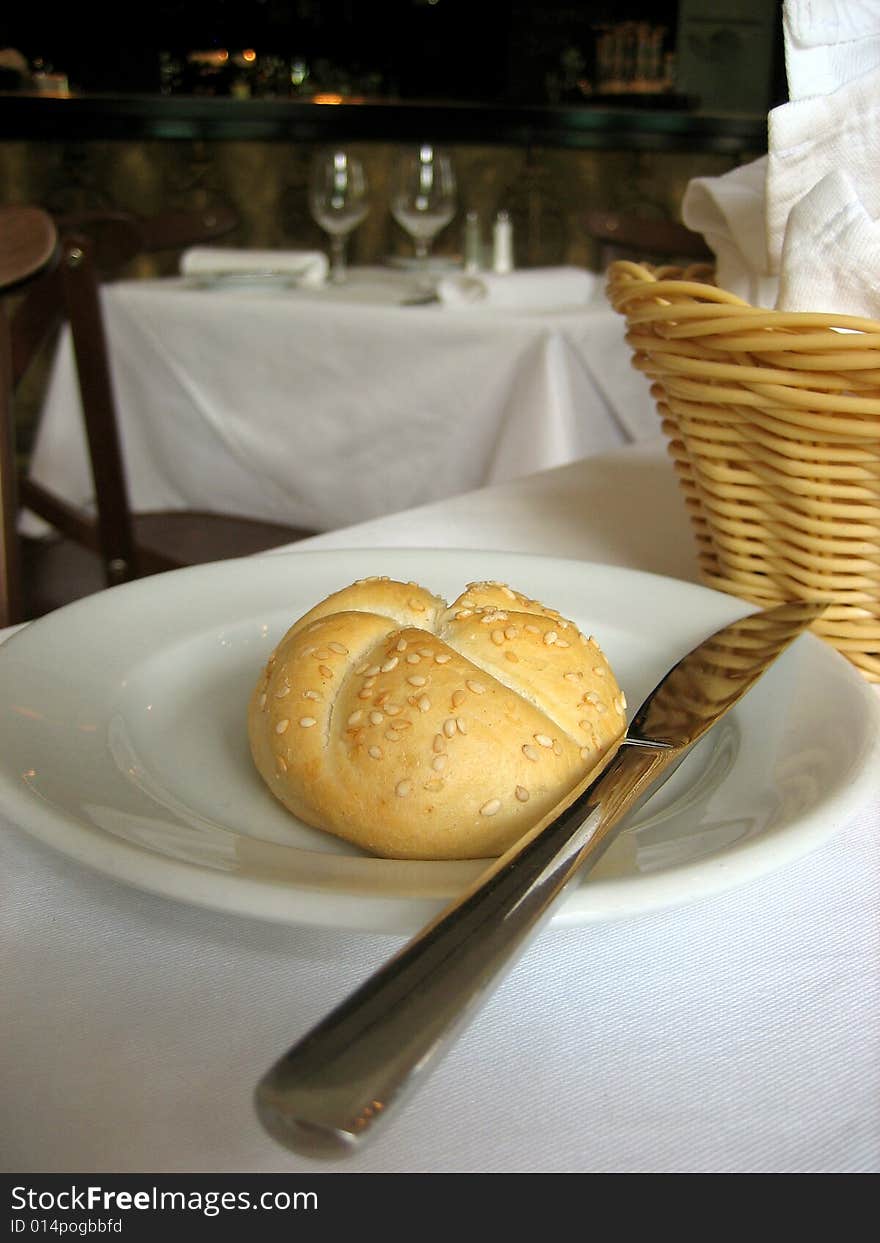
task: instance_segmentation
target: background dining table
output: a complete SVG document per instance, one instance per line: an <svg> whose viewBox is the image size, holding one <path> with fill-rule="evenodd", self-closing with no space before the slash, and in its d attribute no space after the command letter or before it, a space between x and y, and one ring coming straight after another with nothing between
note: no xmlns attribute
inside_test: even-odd
<svg viewBox="0 0 880 1243"><path fill-rule="evenodd" d="M254 1084L275 1058L402 944L401 936L266 921L159 897L92 871L19 830L0 809L2 1049L0 1164L5 1170L135 1172L598 1172L602 1171L867 1172L880 1168L880 1029L880 790L866 805L833 823L823 843L784 865L690 900L577 926L550 926L541 932L444 1060L383 1134L345 1163L328 1165L286 1152L260 1128L250 1102ZM662 443L656 439L318 536L306 550L417 547L528 551L641 570L693 583L698 571L687 517Z"/></svg>
<svg viewBox="0 0 880 1243"><path fill-rule="evenodd" d="M656 433L656 420L647 380L631 367L623 320L608 304L600 276L581 272L587 292L579 303L527 305L420 303L415 274L389 266L353 268L345 285L294 286L287 280L229 272L227 281L196 276L118 281L101 287L111 365L132 505L136 509L218 509L321 532L582 458ZM94 500L70 336L66 328L61 335L29 463L29 476L75 506L87 507Z"/></svg>

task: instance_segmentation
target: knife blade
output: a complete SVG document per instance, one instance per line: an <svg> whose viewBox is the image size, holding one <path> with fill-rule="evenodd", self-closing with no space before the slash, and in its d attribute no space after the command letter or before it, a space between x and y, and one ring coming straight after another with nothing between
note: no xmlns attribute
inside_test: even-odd
<svg viewBox="0 0 880 1243"><path fill-rule="evenodd" d="M672 667L637 710L615 755L595 779L586 778L566 799L485 871L416 936L274 1064L258 1083L254 1099L258 1118L268 1133L289 1150L314 1158L339 1158L355 1151L388 1120L437 1062L524 946L538 930L572 877L594 865L621 827L625 818L656 792L694 745L754 684L790 644L827 609L824 603L798 602L747 615L712 634Z"/></svg>

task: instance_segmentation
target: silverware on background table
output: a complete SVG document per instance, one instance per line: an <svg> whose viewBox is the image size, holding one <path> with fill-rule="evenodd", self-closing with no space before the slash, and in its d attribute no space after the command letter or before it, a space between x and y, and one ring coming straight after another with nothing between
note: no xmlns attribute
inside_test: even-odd
<svg viewBox="0 0 880 1243"><path fill-rule="evenodd" d="M656 792L691 748L755 683L787 646L826 610L825 604L799 602L748 615L713 634L675 665L638 709L616 754L597 779L577 787L563 804L530 831L380 969L283 1056L258 1083L255 1098L257 1114L267 1131L286 1148L311 1157L339 1157L355 1151L429 1071L550 911L552 905L575 874L594 864L622 826L623 818Z"/></svg>

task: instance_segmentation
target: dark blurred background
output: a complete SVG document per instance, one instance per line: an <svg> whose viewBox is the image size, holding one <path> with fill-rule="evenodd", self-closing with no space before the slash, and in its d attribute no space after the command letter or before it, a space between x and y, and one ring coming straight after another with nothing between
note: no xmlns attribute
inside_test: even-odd
<svg viewBox="0 0 880 1243"><path fill-rule="evenodd" d="M775 0L568 0L259 0L202 0L184 4L158 0L148 6L106 8L79 4L55 8L49 22L41 5L20 6L0 20L0 46L19 48L35 71L65 74L71 91L259 96L309 95L320 91L388 98L531 104L572 104L617 95L632 101L663 94L684 104L747 108L753 96L757 112L781 95L778 4ZM743 66L754 66L758 47L770 67L759 81L769 80L769 99L743 81ZM702 86L686 68L696 55L705 66Z"/></svg>

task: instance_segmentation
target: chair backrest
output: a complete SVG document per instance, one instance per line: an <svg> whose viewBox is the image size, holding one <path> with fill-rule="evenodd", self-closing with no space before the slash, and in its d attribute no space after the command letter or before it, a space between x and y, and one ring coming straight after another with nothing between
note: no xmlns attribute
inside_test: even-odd
<svg viewBox="0 0 880 1243"><path fill-rule="evenodd" d="M613 211L595 211L586 214L585 229L588 236L598 243L600 267L604 269L611 262L618 259L649 260L654 262L671 263L714 262L714 256L702 236L676 221Z"/></svg>
<svg viewBox="0 0 880 1243"><path fill-rule="evenodd" d="M20 502L66 536L100 554L108 586L137 577L136 553L100 297L100 282L115 275L143 249L140 229L135 219L120 213L92 213L84 217L60 219L58 267L33 286L12 324L13 381L19 383L36 354L63 319L70 325L96 501L96 520L26 478L19 485Z"/></svg>
<svg viewBox="0 0 880 1243"><path fill-rule="evenodd" d="M149 219L119 212L86 212L59 218L59 261L56 270L34 286L13 324L13 384L20 381L36 353L63 319L69 321L95 493L96 520L90 518L27 478L20 481L20 502L61 532L101 555L107 584L111 586L138 577L140 573L113 389L111 364L101 305L100 284L125 272L131 262L140 255L209 241L234 229L238 218L226 208L191 212L171 211Z"/></svg>
<svg viewBox="0 0 880 1243"><path fill-rule="evenodd" d="M18 292L54 262L57 250L57 231L52 218L39 208L24 206L0 206L0 627L21 619L21 588L17 525L18 507L13 409L14 382L9 305L10 295Z"/></svg>

